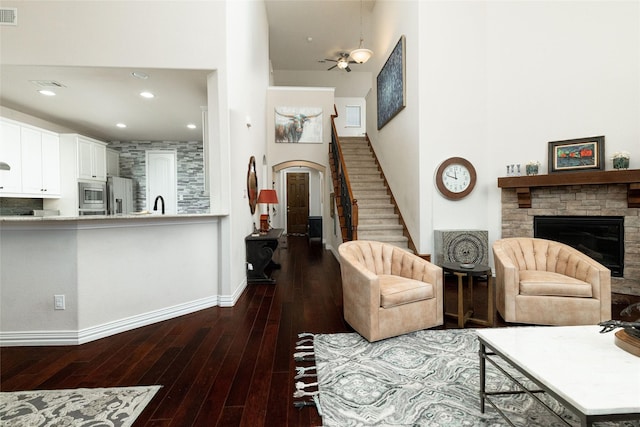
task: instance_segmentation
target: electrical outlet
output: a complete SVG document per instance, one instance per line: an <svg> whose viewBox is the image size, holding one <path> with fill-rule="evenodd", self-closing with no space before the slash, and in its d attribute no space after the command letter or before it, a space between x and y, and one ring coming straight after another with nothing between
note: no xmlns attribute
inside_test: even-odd
<svg viewBox="0 0 640 427"><path fill-rule="evenodd" d="M65 304L65 295L54 295L54 309L57 310L64 310L66 309Z"/></svg>

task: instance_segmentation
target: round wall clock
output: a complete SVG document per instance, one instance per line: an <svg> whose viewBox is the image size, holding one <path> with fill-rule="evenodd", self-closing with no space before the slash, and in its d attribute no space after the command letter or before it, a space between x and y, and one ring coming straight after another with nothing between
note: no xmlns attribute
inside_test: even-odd
<svg viewBox="0 0 640 427"><path fill-rule="evenodd" d="M435 179L436 185L441 194L445 197L452 200L458 200L463 198L470 194L476 183L476 171L472 164L466 159L459 157L451 157L440 164L436 173Z"/></svg>

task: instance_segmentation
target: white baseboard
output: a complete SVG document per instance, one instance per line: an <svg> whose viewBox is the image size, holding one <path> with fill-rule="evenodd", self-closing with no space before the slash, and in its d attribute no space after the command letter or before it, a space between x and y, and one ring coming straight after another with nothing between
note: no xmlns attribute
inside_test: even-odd
<svg viewBox="0 0 640 427"><path fill-rule="evenodd" d="M232 295L226 296L220 296L219 301L219 307L233 307L236 303L239 298L246 288L247 286L247 282L246 277L241 284Z"/></svg>
<svg viewBox="0 0 640 427"><path fill-rule="evenodd" d="M216 306L223 301L237 301L237 298L227 298L216 296L213 296L148 312L80 330L36 331L0 332L0 346L41 346L64 345L79 345L116 334L195 312L204 309Z"/></svg>

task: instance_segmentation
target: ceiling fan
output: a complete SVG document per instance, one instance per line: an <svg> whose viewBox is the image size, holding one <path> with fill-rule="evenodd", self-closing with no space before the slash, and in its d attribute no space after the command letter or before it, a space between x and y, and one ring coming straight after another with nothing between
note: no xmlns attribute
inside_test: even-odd
<svg viewBox="0 0 640 427"><path fill-rule="evenodd" d="M347 53L340 53L338 58L336 59L325 59L325 61L329 61L336 62L336 64L329 68L328 67L328 71L333 69L337 67L337 68L342 69L348 72L351 72L351 68L350 68L349 64L356 63L358 62L351 60L350 62L349 58L349 54Z"/></svg>

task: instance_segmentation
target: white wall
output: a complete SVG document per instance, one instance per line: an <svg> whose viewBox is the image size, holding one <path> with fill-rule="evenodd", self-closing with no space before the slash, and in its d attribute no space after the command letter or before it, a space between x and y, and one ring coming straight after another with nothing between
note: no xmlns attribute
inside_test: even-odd
<svg viewBox="0 0 640 427"><path fill-rule="evenodd" d="M335 104L338 115L335 120L336 129L339 136L364 136L366 132L366 120L367 116L366 111L366 101L364 98L346 97L335 97ZM358 127L346 125L346 106L356 106L360 107L361 116L360 120L361 126Z"/></svg>
<svg viewBox="0 0 640 427"><path fill-rule="evenodd" d="M488 100L486 112L487 128L486 144L489 148L487 188L490 241L500 237L500 192L496 184L496 177L504 176L506 163L525 163L530 160L540 160L543 174L547 172L548 141L605 135L605 167L612 170L610 156L614 151L626 150L632 154L632 168L640 168L640 1L609 2L605 1L555 2L489 2L487 6L486 25L487 32L486 51L487 80L484 89Z"/></svg>
<svg viewBox="0 0 640 427"><path fill-rule="evenodd" d="M500 237L500 193L496 178L505 175L505 165L537 160L543 164L542 173L546 173L548 141L605 135L606 167L611 170L610 154L623 149L632 153L632 169L640 166L640 3L636 1L608 2L604 1L546 2L533 1L503 2L452 1L402 2L378 0L373 10L376 32L374 48L378 71L402 33L407 36L407 107L378 133L375 128L376 109L375 86L367 98L367 129L407 224L422 253L433 253L433 229L488 229L490 242ZM478 184L471 196L456 202L445 200L434 187L434 173L440 163L451 156L465 157L473 163L478 173Z"/></svg>
<svg viewBox="0 0 640 427"><path fill-rule="evenodd" d="M0 222L0 341L5 345L78 344L219 304L216 279L219 275L219 218L209 215L196 216L164 216L106 219L94 218L90 219L10 220ZM54 310L54 295L65 295L66 310Z"/></svg>
<svg viewBox="0 0 640 427"><path fill-rule="evenodd" d="M330 71L310 71L276 70L273 73L275 86L303 87L331 87L335 88L335 95L341 97L365 97L368 92L371 88L371 83L372 73L354 70L350 73L340 70L334 69ZM357 64L351 67L356 68ZM328 62L327 68L330 66Z"/></svg>
<svg viewBox="0 0 640 427"><path fill-rule="evenodd" d="M421 218L423 225L421 229L421 247L428 248L427 252L433 253L434 229L486 229L489 225L488 208L486 204L489 194L496 186L495 176L490 170L490 161L495 152L491 149L492 142L487 136L487 87L485 2L443 2L421 3L420 16L423 30L420 34L420 131L422 180ZM451 157L463 157L472 163L477 172L478 182L470 195L460 201L451 201L443 197L434 185L435 173L441 162Z"/></svg>
<svg viewBox="0 0 640 427"><path fill-rule="evenodd" d="M285 162L309 162L314 164L316 172L310 172L310 215L323 215L323 235L327 236L325 225L329 217L329 193L333 192L329 168L329 144L331 140L331 115L334 111L334 88L325 88L270 87L268 91L266 114L267 148L267 163L270 174L273 167ZM323 143L275 143L275 107L320 107L323 111ZM264 184L259 184L260 188L270 187L272 181L276 183L276 190L279 196L278 212L284 213L273 218L273 226L286 229L286 177L287 169L283 169L275 175L270 175L268 182ZM291 171L309 171L309 165L302 167L292 167ZM326 242L328 246L332 246L336 243L332 240Z"/></svg>
<svg viewBox="0 0 640 427"><path fill-rule="evenodd" d="M35 1L3 1L3 7L17 7L19 15L19 26L1 26L0 49L2 53L2 63L20 65L89 66L202 69L215 69L225 64L226 14L227 1L191 1L169 2L165 1L117 2L104 0L92 1Z"/></svg>
<svg viewBox="0 0 640 427"><path fill-rule="evenodd" d="M46 226L18 224L9 227L5 224L0 224L0 317L1 332L14 331L41 331L45 330L76 331L78 327L77 305L78 301L77 276L77 238L74 224L57 223ZM58 294L66 296L66 304L69 309L65 311L53 311L53 297Z"/></svg>
<svg viewBox="0 0 640 427"><path fill-rule="evenodd" d="M209 138L208 155L210 176L211 212L222 215L219 238L216 243L221 267L213 289L223 305L233 305L246 285L244 236L250 233L253 222L244 193L247 165L250 154L260 159L265 152L265 101L269 78L268 47L268 26L264 2L247 0L231 1L166 1L120 2L102 1L5 1L2 6L19 8L20 26L0 26L0 42L1 60L3 64L198 69L213 70L208 83L208 112ZM246 128L246 116L251 117L252 127Z"/></svg>
<svg viewBox="0 0 640 427"><path fill-rule="evenodd" d="M200 220L175 218L171 224L169 220L145 219L129 221L78 221L77 244L78 308L78 329L82 330L120 320L134 317L140 314L161 311L166 308L201 300L209 300L213 306L217 301L217 285L214 280L219 273L217 241L218 237L218 219L204 218Z"/></svg>
<svg viewBox="0 0 640 427"><path fill-rule="evenodd" d="M419 93L421 84L418 66L419 54L419 35L421 29L418 22L419 2L411 1L402 2L377 0L373 10L373 26L376 30L372 50L377 53L372 58L374 69L379 71L402 35L406 36L406 107L381 129L377 131L377 110L376 75L372 77L372 89L367 98L367 132L408 229L418 247L420 253L426 253L420 243L421 227L421 199L429 195L422 189L430 183L423 178L424 169L430 167L423 164L423 151L427 149L420 137L419 124L424 118L421 112Z"/></svg>
<svg viewBox="0 0 640 427"><path fill-rule="evenodd" d="M229 164L221 165L223 175L228 177L230 215L224 220L229 222L230 234L222 239L223 263L231 265L229 278L223 277L220 283L222 294L238 296L246 285L245 249L244 238L252 232L254 220L259 225L258 213L252 216L250 210L246 193L248 164L251 156L255 156L258 169L266 150L265 134L267 130L265 115L267 92L269 81L268 34L268 24L264 3L255 1L229 1L228 6L228 15L227 20L230 24L227 36L228 101L229 147Z"/></svg>

